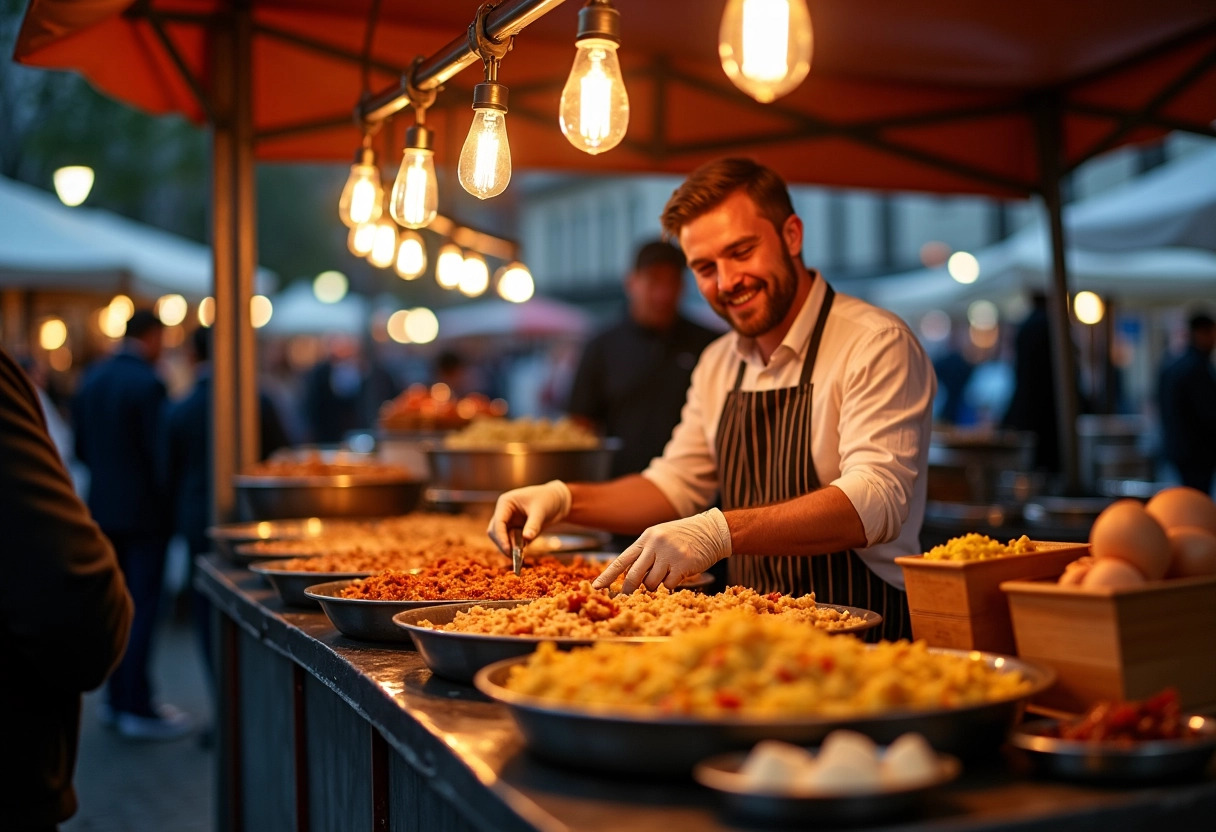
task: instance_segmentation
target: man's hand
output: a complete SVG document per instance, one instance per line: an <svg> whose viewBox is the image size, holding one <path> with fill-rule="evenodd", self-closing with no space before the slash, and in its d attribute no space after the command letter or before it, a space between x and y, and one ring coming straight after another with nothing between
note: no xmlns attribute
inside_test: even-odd
<svg viewBox="0 0 1216 832"><path fill-rule="evenodd" d="M732 554L730 530L721 511L715 508L694 516L653 526L648 529L595 579L593 586L598 589L607 588L621 573L626 573L622 592L631 593L641 586L654 591L661 584L675 590L684 579L702 573L718 561Z"/></svg>
<svg viewBox="0 0 1216 832"><path fill-rule="evenodd" d="M572 499L570 491L566 484L558 479L541 485L522 487L501 494L496 503L495 509L486 533L503 553L509 555L511 550L508 529L522 527L522 538L525 545L533 540L547 526L560 521L569 513Z"/></svg>

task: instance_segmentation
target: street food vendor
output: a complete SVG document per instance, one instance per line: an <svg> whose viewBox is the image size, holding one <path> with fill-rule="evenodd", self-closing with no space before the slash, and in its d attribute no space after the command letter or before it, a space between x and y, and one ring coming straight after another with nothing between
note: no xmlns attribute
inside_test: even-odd
<svg viewBox="0 0 1216 832"><path fill-rule="evenodd" d="M813 590L819 602L858 606L883 614L882 638L910 637L910 625L898 556L920 552L919 535L925 506L927 458L936 383L930 360L906 324L892 314L834 290L818 272L803 265L803 222L794 212L785 182L774 172L750 160L730 158L700 166L674 193L661 216L664 230L678 241L706 301L733 329L706 348L696 366L680 420L662 454L641 473L602 483L549 483L512 490L499 496L488 532L501 549L508 551L508 527L521 527L524 542L561 520L639 537L595 581L599 588L624 575L624 591L676 585L726 557L728 581L766 592L802 594Z"/></svg>

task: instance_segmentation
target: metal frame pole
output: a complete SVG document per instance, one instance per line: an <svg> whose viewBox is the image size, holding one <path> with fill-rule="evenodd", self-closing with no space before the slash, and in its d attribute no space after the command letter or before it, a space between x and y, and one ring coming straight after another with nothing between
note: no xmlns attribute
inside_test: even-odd
<svg viewBox="0 0 1216 832"><path fill-rule="evenodd" d="M1035 115L1036 139L1040 176L1039 190L1047 210L1051 234L1053 275L1049 293L1049 312L1054 360L1058 439L1065 493L1071 495L1079 494L1080 484L1076 428L1078 405L1076 382L1076 365L1071 334L1065 236L1062 220L1062 203L1060 180L1064 168L1062 154L1062 120L1059 99L1054 93L1040 99Z"/></svg>

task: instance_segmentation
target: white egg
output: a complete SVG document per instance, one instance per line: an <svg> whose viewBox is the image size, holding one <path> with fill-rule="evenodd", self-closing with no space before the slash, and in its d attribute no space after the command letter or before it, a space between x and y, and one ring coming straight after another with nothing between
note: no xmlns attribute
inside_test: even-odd
<svg viewBox="0 0 1216 832"><path fill-rule="evenodd" d="M853 794L879 791L882 785L881 774L876 760L873 765L856 765L848 761L838 760L834 762L817 763L809 774L799 781L799 791L810 791L819 794Z"/></svg>
<svg viewBox="0 0 1216 832"><path fill-rule="evenodd" d="M797 746L773 740L759 742L748 755L739 771L743 787L749 790L764 792L777 792L788 791L803 779L803 775L814 766L814 757L806 750Z"/></svg>
<svg viewBox="0 0 1216 832"><path fill-rule="evenodd" d="M884 786L891 788L910 788L933 780L938 773L939 765L936 754L923 736L917 733L908 733L899 737L888 747L881 760L881 775Z"/></svg>
<svg viewBox="0 0 1216 832"><path fill-rule="evenodd" d="M838 760L845 761L856 761L861 765L865 765L867 760L877 764L878 756L878 748L871 738L858 732L846 730L835 730L826 737L815 758L818 765Z"/></svg>

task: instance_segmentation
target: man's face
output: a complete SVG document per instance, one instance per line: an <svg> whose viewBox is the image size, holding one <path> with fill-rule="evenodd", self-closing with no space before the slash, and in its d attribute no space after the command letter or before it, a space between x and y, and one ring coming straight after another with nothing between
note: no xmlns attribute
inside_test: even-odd
<svg viewBox="0 0 1216 832"><path fill-rule="evenodd" d="M785 320L797 296L798 274L792 255L801 251L789 249L795 235L800 244L801 227L796 216L788 218L781 234L759 211L745 191L737 191L715 208L686 224L680 231L680 242L699 289L713 310L742 335L755 338L773 330Z"/></svg>
<svg viewBox="0 0 1216 832"><path fill-rule="evenodd" d="M682 269L672 264L656 263L632 272L625 282L631 316L636 323L650 329L667 330L675 323L682 286Z"/></svg>

